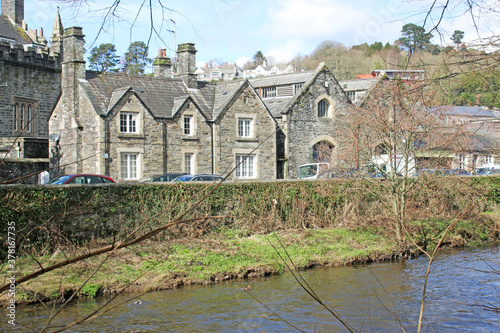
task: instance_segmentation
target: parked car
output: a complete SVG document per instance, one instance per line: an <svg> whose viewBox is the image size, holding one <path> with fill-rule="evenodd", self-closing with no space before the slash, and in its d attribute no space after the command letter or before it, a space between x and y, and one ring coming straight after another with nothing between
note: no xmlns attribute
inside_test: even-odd
<svg viewBox="0 0 500 333"><path fill-rule="evenodd" d="M310 179L310 180L322 178L330 178L331 174L330 165L329 163L325 163L319 162L321 163L310 163L299 166L297 173L297 177L300 179Z"/></svg>
<svg viewBox="0 0 500 333"><path fill-rule="evenodd" d="M72 174L68 175L63 175L50 180L47 184L53 185L60 184L103 184L116 183L113 179L108 176L103 175L85 174Z"/></svg>
<svg viewBox="0 0 500 333"><path fill-rule="evenodd" d="M196 175L189 181L223 181L224 179L224 177L216 175L211 175L206 174L202 175Z"/></svg>
<svg viewBox="0 0 500 333"><path fill-rule="evenodd" d="M143 182L169 182L178 177L184 175L188 175L185 173L168 173L161 175L157 174L142 180L140 181Z"/></svg>
<svg viewBox="0 0 500 333"><path fill-rule="evenodd" d="M178 177L171 181L221 181L225 178L224 177L216 175L202 174L198 175L182 175Z"/></svg>
<svg viewBox="0 0 500 333"><path fill-rule="evenodd" d="M181 181L181 182L185 181L189 181L195 176L193 175L182 175L180 176L179 176L173 179L172 181L175 182Z"/></svg>

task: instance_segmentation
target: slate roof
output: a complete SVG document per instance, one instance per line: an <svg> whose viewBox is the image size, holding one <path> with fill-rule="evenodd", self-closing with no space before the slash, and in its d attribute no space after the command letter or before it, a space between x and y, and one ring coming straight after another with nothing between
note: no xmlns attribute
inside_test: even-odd
<svg viewBox="0 0 500 333"><path fill-rule="evenodd" d="M123 74L104 74L85 81L80 81L81 86L95 107L97 112L102 115L107 114L118 100L129 90L133 90L153 115L159 118L171 118L174 107L174 102L176 98L183 96L188 95L188 90L181 79L162 79L144 76L135 76Z"/></svg>
<svg viewBox="0 0 500 333"><path fill-rule="evenodd" d="M7 38L13 40L18 44L29 44L34 43L25 30L16 27L12 22L6 15L0 14L0 37Z"/></svg>
<svg viewBox="0 0 500 333"><path fill-rule="evenodd" d="M282 113L281 113L294 97L290 96L291 97L280 97L264 99L263 101L266 106L272 115L273 117L278 118L282 117Z"/></svg>
<svg viewBox="0 0 500 333"><path fill-rule="evenodd" d="M372 87L377 81L377 78L371 77L373 78L367 79L347 80L343 81L339 81L339 85L341 86L344 91L366 91Z"/></svg>
<svg viewBox="0 0 500 333"><path fill-rule="evenodd" d="M253 87L263 87L284 85L298 83L304 83L310 80L310 78L314 75L315 71L303 71L305 72L300 72L284 74L265 76L254 78L249 79L249 80Z"/></svg>
<svg viewBox="0 0 500 333"><path fill-rule="evenodd" d="M444 115L454 115L458 116L477 117L492 117L490 118L496 117L494 113L483 107L477 106L444 106L437 108L433 108L433 111L436 111Z"/></svg>

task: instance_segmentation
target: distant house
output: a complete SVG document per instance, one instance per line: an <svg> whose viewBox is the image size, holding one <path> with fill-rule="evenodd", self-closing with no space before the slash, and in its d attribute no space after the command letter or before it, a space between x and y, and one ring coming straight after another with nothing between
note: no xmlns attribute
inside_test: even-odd
<svg viewBox="0 0 500 333"><path fill-rule="evenodd" d="M214 66L210 72L209 73L209 80L212 81L226 81L241 78L243 73L242 71L238 66L234 65L228 65L224 66Z"/></svg>

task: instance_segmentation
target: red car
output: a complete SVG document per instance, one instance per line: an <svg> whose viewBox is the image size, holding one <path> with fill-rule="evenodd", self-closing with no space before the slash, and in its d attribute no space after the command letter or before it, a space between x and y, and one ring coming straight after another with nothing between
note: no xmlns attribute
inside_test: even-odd
<svg viewBox="0 0 500 333"><path fill-rule="evenodd" d="M109 177L104 175L84 174L73 174L69 175L63 175L50 180L47 184L55 185L58 184L97 184L116 183L113 179Z"/></svg>

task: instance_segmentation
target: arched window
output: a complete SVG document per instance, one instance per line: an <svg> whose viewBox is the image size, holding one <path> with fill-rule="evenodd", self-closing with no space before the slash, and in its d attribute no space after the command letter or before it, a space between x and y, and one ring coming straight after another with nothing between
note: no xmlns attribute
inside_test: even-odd
<svg viewBox="0 0 500 333"><path fill-rule="evenodd" d="M316 162L325 162L329 163L331 160L332 152L334 148L334 146L329 143L325 141L320 141L313 146L313 161Z"/></svg>
<svg viewBox="0 0 500 333"><path fill-rule="evenodd" d="M328 115L329 103L324 99L318 103L318 117L328 117Z"/></svg>
<svg viewBox="0 0 500 333"><path fill-rule="evenodd" d="M31 136L34 134L36 134L37 128L36 102L27 100L18 100L13 103L12 107L13 117L13 124L12 128L14 133L22 136L26 135Z"/></svg>

